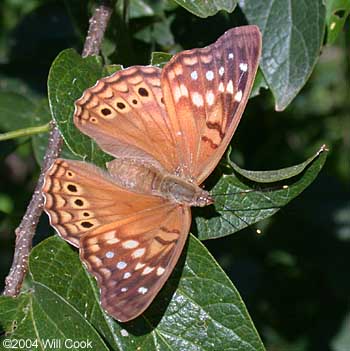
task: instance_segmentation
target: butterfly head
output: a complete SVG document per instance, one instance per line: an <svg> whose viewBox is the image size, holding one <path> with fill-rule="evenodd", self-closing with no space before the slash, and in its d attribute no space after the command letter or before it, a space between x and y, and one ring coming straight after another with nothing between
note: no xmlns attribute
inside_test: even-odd
<svg viewBox="0 0 350 351"><path fill-rule="evenodd" d="M194 200L194 205L192 206L203 207L210 205L214 203L214 199L210 196L209 192L206 191L200 188L200 191L197 192L195 197Z"/></svg>

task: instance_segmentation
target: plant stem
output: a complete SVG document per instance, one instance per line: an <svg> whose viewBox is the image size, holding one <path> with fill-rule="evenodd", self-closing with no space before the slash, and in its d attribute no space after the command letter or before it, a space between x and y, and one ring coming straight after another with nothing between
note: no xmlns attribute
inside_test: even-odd
<svg viewBox="0 0 350 351"><path fill-rule="evenodd" d="M44 160L40 175L31 200L22 219L20 224L16 230L16 239L15 250L12 265L9 273L5 281L4 295L11 296L18 296L28 267L28 259L30 251L32 247L32 240L34 236L38 222L43 210L43 203L42 188L47 171L58 157L60 153L63 140L57 127L53 120L51 123L51 129L48 146L45 153ZM98 55L103 36L112 12L112 7L109 1L100 1L100 3L96 8L93 15L90 19L89 31L85 40L84 48L82 56Z"/></svg>
<svg viewBox="0 0 350 351"><path fill-rule="evenodd" d="M50 128L50 124L48 122L47 124L35 127L30 127L13 131L0 134L0 141L8 140L26 136L29 136L41 133L48 132L49 132Z"/></svg>

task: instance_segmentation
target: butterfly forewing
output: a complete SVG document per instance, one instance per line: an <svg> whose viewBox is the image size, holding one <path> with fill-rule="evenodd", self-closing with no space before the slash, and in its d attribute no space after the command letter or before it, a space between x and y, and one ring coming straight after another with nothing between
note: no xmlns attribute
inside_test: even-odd
<svg viewBox="0 0 350 351"><path fill-rule="evenodd" d="M81 131L95 140L104 151L116 157L123 158L138 158L163 168L170 172L174 171L178 164L177 153L170 124L167 117L162 96L160 78L160 69L153 67L134 66L115 73L98 81L95 86L86 90L83 95L75 104L74 123Z"/></svg>
<svg viewBox="0 0 350 351"><path fill-rule="evenodd" d="M119 221L112 224L103 226L90 232L81 239L81 245L80 256L87 265L89 271L97 277L101 291L101 300L103 308L120 321L127 321L140 315L150 304L171 273L180 255L187 237L191 221L190 211L188 207L176 206L169 204L163 208L148 211L128 219Z"/></svg>
<svg viewBox="0 0 350 351"><path fill-rule="evenodd" d="M258 28L254 26L246 26L232 29L228 31L213 44L205 48L185 51L175 56L164 68L162 74L162 86L164 98L169 117L179 153L182 171L185 177L193 178L200 184L213 170L222 156L239 122L251 90L258 65L261 48L261 36Z"/></svg>

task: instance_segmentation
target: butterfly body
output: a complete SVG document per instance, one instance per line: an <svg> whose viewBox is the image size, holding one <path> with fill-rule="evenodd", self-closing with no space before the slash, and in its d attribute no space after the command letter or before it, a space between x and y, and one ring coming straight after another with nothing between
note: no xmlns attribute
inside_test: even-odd
<svg viewBox="0 0 350 351"><path fill-rule="evenodd" d="M169 173L160 167L156 167L149 163L146 163L136 159L117 159L107 163L107 168L111 176L116 182L116 184L128 190L151 195L159 196L164 198L171 202L188 206L194 206L203 207L212 204L213 200L207 191L204 190L192 181L184 179L174 174Z"/></svg>
<svg viewBox="0 0 350 351"><path fill-rule="evenodd" d="M45 210L49 216L51 224L61 237L79 249L80 257L90 273L95 276L101 289L101 303L104 309L119 321L128 321L140 315L150 304L170 275L184 247L191 225L191 206L206 206L213 203L212 197L200 186L215 168L226 149L237 127L251 91L261 52L261 34L257 26L245 26L232 29L223 34L216 42L204 48L185 51L174 56L162 69L150 66L133 66L102 79L84 92L82 97L75 102L74 124L80 131L94 140L101 149L116 158L107 164L107 172L85 162L58 159L47 172L42 190L45 198Z"/></svg>

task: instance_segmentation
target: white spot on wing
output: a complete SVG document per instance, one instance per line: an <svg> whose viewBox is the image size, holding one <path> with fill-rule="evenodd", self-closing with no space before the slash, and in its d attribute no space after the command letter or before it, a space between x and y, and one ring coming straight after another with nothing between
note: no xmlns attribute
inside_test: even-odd
<svg viewBox="0 0 350 351"><path fill-rule="evenodd" d="M206 79L209 81L213 80L214 76L214 75L213 71L210 70L206 72Z"/></svg>
<svg viewBox="0 0 350 351"><path fill-rule="evenodd" d="M174 90L174 96L175 102L178 102L181 97L182 94L181 93L180 87L178 86L176 86Z"/></svg>
<svg viewBox="0 0 350 351"><path fill-rule="evenodd" d="M233 59L234 58L234 54L232 52L228 54L228 59Z"/></svg>
<svg viewBox="0 0 350 351"><path fill-rule="evenodd" d="M157 273L155 273L159 276L162 275L165 271L166 270L162 267L158 267L157 269Z"/></svg>
<svg viewBox="0 0 350 351"><path fill-rule="evenodd" d="M192 101L194 105L198 107L202 107L203 105L203 99L202 95L197 92L194 92L192 95Z"/></svg>
<svg viewBox="0 0 350 351"><path fill-rule="evenodd" d="M136 250L132 253L132 257L134 258L138 258L144 255L145 251L145 248L141 248Z"/></svg>
<svg viewBox="0 0 350 351"><path fill-rule="evenodd" d="M223 82L220 82L218 89L220 92L224 92L225 88L224 90L224 86Z"/></svg>
<svg viewBox="0 0 350 351"><path fill-rule="evenodd" d="M240 102L242 98L242 94L243 95L241 90L239 90L235 95L234 99L236 100L234 101Z"/></svg>
<svg viewBox="0 0 350 351"><path fill-rule="evenodd" d="M138 290L139 293L143 294L147 293L148 289L144 287L140 287Z"/></svg>
<svg viewBox="0 0 350 351"><path fill-rule="evenodd" d="M248 70L248 66L247 63L243 63L243 62L239 64L239 67L242 72L246 72Z"/></svg>
<svg viewBox="0 0 350 351"><path fill-rule="evenodd" d="M124 272L123 279L127 279L131 277L131 273L130 272L126 272L125 274Z"/></svg>
<svg viewBox="0 0 350 351"><path fill-rule="evenodd" d="M191 77L193 80L197 80L198 76L197 71L193 71L192 73L191 71Z"/></svg>
<svg viewBox="0 0 350 351"><path fill-rule="evenodd" d="M223 66L221 66L219 70L219 75L222 76L223 75L225 70Z"/></svg>
<svg viewBox="0 0 350 351"><path fill-rule="evenodd" d="M185 97L188 97L188 91L185 85L183 84L181 84L180 87L181 95Z"/></svg>
<svg viewBox="0 0 350 351"><path fill-rule="evenodd" d="M152 272L152 271L156 268L152 267L147 266L143 271L141 274L142 275L146 275Z"/></svg>
<svg viewBox="0 0 350 351"><path fill-rule="evenodd" d="M206 97L207 104L210 106L213 105L215 99L214 95L212 91L208 91L210 92L207 92Z"/></svg>
<svg viewBox="0 0 350 351"><path fill-rule="evenodd" d="M127 265L127 263L123 261L120 261L118 262L116 267L121 270L122 269L124 269Z"/></svg>
<svg viewBox="0 0 350 351"><path fill-rule="evenodd" d="M105 257L110 259L111 258L115 257L114 256L114 253L112 251L108 251L107 253L106 251Z"/></svg>
<svg viewBox="0 0 350 351"><path fill-rule="evenodd" d="M131 249L136 248L139 244L139 242L135 240L128 240L124 242L123 241L122 246L127 249Z"/></svg>
<svg viewBox="0 0 350 351"><path fill-rule="evenodd" d="M105 242L108 244L114 244L119 242L120 240L116 238L111 238L113 239L109 239Z"/></svg>
<svg viewBox="0 0 350 351"><path fill-rule="evenodd" d="M226 91L231 94L233 94L233 83L231 79L227 85L226 90Z"/></svg>
<svg viewBox="0 0 350 351"><path fill-rule="evenodd" d="M129 289L128 288L124 288L126 287L122 288L121 287L121 292L125 292Z"/></svg>
<svg viewBox="0 0 350 351"><path fill-rule="evenodd" d="M137 263L136 267L135 265L135 270L138 270L144 267L146 265L143 263Z"/></svg>

